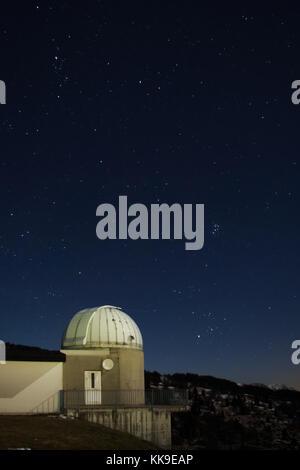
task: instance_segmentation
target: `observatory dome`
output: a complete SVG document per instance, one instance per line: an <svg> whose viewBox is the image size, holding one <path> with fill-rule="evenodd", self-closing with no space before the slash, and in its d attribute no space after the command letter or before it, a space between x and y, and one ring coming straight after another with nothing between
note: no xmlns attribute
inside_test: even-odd
<svg viewBox="0 0 300 470"><path fill-rule="evenodd" d="M143 342L141 333L138 327L132 318L124 312L121 308L108 305L92 308L82 310L75 314L69 323L64 333L62 340L62 349L86 349L108 347L126 348L143 350Z"/></svg>

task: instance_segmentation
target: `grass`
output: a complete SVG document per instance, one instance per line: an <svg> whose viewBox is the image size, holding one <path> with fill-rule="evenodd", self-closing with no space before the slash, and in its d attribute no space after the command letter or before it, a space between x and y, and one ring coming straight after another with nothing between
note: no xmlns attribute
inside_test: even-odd
<svg viewBox="0 0 300 470"><path fill-rule="evenodd" d="M140 450L150 450L157 449L154 444L144 441L126 433L110 429L98 424L88 422L83 420L71 419L67 419L57 416L8 416L2 415L0 418L0 449L10 449L25 448L35 450Z"/></svg>

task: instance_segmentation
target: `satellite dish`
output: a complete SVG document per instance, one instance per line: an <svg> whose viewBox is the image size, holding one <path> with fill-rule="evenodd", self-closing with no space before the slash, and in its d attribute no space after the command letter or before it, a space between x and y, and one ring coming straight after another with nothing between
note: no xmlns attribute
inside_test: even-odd
<svg viewBox="0 0 300 470"><path fill-rule="evenodd" d="M108 358L109 359L104 359L102 363L103 368L106 370L111 370L113 368L114 364L113 360Z"/></svg>

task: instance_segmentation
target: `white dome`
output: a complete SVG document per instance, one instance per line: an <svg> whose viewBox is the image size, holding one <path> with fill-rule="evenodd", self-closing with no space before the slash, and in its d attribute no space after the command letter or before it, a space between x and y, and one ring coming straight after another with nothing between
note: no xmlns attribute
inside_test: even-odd
<svg viewBox="0 0 300 470"><path fill-rule="evenodd" d="M62 349L84 349L108 347L118 347L143 350L143 342L141 332L136 324L130 316L123 312L121 308L108 305L104 306L81 310L72 318L67 327L63 336L62 343Z"/></svg>

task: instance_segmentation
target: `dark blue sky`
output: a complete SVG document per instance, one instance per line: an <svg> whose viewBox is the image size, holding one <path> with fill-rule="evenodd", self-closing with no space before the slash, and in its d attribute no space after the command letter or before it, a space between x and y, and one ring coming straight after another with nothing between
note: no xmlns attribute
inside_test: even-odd
<svg viewBox="0 0 300 470"><path fill-rule="evenodd" d="M69 319L82 308L106 304L120 306L137 321L144 336L146 368L163 372L188 371L225 377L241 382L286 383L300 388L300 368L291 364L291 342L300 337L299 302L299 141L300 107L291 104L291 81L299 79L300 11L283 6L242 6L227 1L224 7L203 6L198 2L110 2L28 1L17 5L2 5L0 22L1 78L7 85L7 104L0 107L1 207L0 257L1 339L11 342L53 348L59 348L61 335ZM127 195L130 203L205 203L205 245L201 251L184 251L184 241L98 240L95 233L97 205L106 202L117 205L119 195Z"/></svg>

